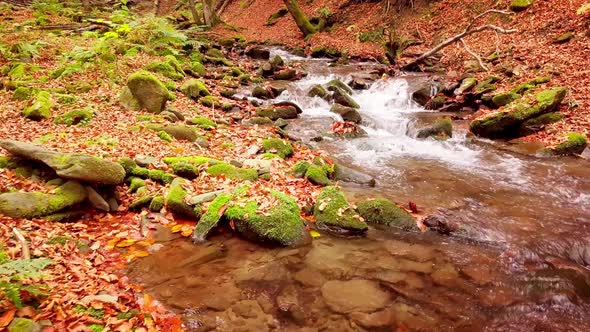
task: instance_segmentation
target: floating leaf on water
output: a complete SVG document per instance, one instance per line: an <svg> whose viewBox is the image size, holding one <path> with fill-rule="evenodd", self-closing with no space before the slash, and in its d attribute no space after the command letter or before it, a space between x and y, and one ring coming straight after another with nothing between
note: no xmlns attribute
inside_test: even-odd
<svg viewBox="0 0 590 332"><path fill-rule="evenodd" d="M309 233L310 234L312 238L317 238L321 236L319 232L315 230L310 230Z"/></svg>

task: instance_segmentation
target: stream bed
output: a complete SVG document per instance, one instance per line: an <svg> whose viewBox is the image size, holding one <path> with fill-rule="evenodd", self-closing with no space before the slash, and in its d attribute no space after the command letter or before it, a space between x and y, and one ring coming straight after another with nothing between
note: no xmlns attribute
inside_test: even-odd
<svg viewBox="0 0 590 332"><path fill-rule="evenodd" d="M133 263L127 271L131 279L143 285L147 292L180 315L190 331L590 331L590 169L588 161L572 158L549 158L531 153L539 146L523 144L519 145L475 139L467 134L467 123L455 120L453 137L446 141L415 139L416 128L433 122L441 113L426 111L411 102L411 93L425 76L411 76L377 79L368 89L355 91L353 97L361 106L362 126L368 136L349 140L327 138L315 141L339 116L329 112L330 104L320 99L305 96L311 86L339 78L346 82L352 74L368 74L378 65L367 63L330 67L325 60L297 58L273 49L291 63L298 63L310 74L299 82L282 82L287 89L278 99L293 101L302 107L303 113L287 127L288 133L337 158L340 162L376 177L376 188L343 183L343 187L351 198L382 196L404 205L415 201L421 213L432 214L461 228L455 237L429 231L419 234L372 228L365 238L338 238L323 234L309 245L298 248L269 248L250 243L227 233L216 235L207 244L195 245L185 238L166 242L161 250Z"/></svg>

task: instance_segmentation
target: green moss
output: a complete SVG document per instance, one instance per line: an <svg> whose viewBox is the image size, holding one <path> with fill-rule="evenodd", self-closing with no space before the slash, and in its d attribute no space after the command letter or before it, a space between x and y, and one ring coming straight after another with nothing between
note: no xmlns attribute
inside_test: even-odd
<svg viewBox="0 0 590 332"><path fill-rule="evenodd" d="M86 108L84 109L72 110L54 119L54 124L64 124L68 126L75 125L85 125L89 123L93 118L94 112L90 109Z"/></svg>
<svg viewBox="0 0 590 332"><path fill-rule="evenodd" d="M136 117L136 121L141 122L147 122L151 121L155 119L155 116L151 115L139 115Z"/></svg>
<svg viewBox="0 0 590 332"><path fill-rule="evenodd" d="M571 132L566 135L566 140L562 143L558 145L550 150L555 154L562 155L581 154L587 146L587 137L581 133Z"/></svg>
<svg viewBox="0 0 590 332"><path fill-rule="evenodd" d="M348 86L348 85L337 79L332 79L334 80L329 81L326 85L330 91L330 87L336 86L337 87L345 91L346 93L350 94L354 93L353 92L352 88Z"/></svg>
<svg viewBox="0 0 590 332"><path fill-rule="evenodd" d="M15 89L11 98L14 100L22 101L29 100L35 92L34 89L26 87L19 87Z"/></svg>
<svg viewBox="0 0 590 332"><path fill-rule="evenodd" d="M131 177L130 180L130 184L129 188L132 193L137 191L140 188L145 186L146 184L144 180L140 178L135 177Z"/></svg>
<svg viewBox="0 0 590 332"><path fill-rule="evenodd" d="M178 163L190 163L196 165L202 165L208 163L214 165L212 164L222 163L221 161L214 159L206 157L200 156L182 156L180 157L166 157L163 159L164 163L170 165Z"/></svg>
<svg viewBox="0 0 590 332"><path fill-rule="evenodd" d="M90 329L91 332L100 332L104 331L105 327L104 325L96 324L90 324L86 326Z"/></svg>
<svg viewBox="0 0 590 332"><path fill-rule="evenodd" d="M433 125L423 128L418 131L417 138L423 138L434 137L435 139L442 140L453 136L453 125L451 119L447 117L443 117L438 119L437 119Z"/></svg>
<svg viewBox="0 0 590 332"><path fill-rule="evenodd" d="M217 124L213 121L208 118L199 116L197 116L187 121L189 124L196 125L202 129L209 130L213 129L217 127Z"/></svg>
<svg viewBox="0 0 590 332"><path fill-rule="evenodd" d="M84 306L78 305L73 308L73 312L74 311L78 313L85 313L96 319L101 319L103 318L105 313L104 309L85 308Z"/></svg>
<svg viewBox="0 0 590 332"><path fill-rule="evenodd" d="M565 33L560 35L553 39L553 42L558 44L562 44L567 42L571 40L574 36L573 32L571 31L569 31Z"/></svg>
<svg viewBox="0 0 590 332"><path fill-rule="evenodd" d="M65 211L67 212L52 213L54 214L47 215L42 218L45 220L55 222L67 222L74 221L78 219L84 215L84 211Z"/></svg>
<svg viewBox="0 0 590 332"><path fill-rule="evenodd" d="M220 93L221 96L227 98L232 98L237 92L237 90L233 89L223 89L225 90L221 90Z"/></svg>
<svg viewBox="0 0 590 332"><path fill-rule="evenodd" d="M297 178L301 178L304 177L307 171L310 166L310 163L306 161L300 161L296 163L293 168L293 176Z"/></svg>
<svg viewBox="0 0 590 332"><path fill-rule="evenodd" d="M23 115L27 118L37 121L49 118L51 115L51 109L54 104L52 100L49 92L45 91L40 91L37 95L34 103L28 107L23 110Z"/></svg>
<svg viewBox="0 0 590 332"><path fill-rule="evenodd" d="M18 318L14 318L10 324L7 329L8 332L34 332L41 331L41 327L34 321L32 319L24 318L16 317Z"/></svg>
<svg viewBox="0 0 590 332"><path fill-rule="evenodd" d="M1 156L0 157L0 168L10 168L8 169L14 168L18 166L18 160L13 157Z"/></svg>
<svg viewBox="0 0 590 332"><path fill-rule="evenodd" d="M230 111L234 108L235 104L229 103L223 103L221 106L221 110L225 112L229 112Z"/></svg>
<svg viewBox="0 0 590 332"><path fill-rule="evenodd" d="M168 78L175 80L180 80L184 78L185 74L183 70L181 65L175 57L171 55L167 55L163 61L159 62L154 62L147 66L148 71L159 73Z"/></svg>
<svg viewBox="0 0 590 332"><path fill-rule="evenodd" d="M153 180L164 184L168 184L172 182L175 178L174 176L162 170L155 170L150 169L148 172L148 177Z"/></svg>
<svg viewBox="0 0 590 332"><path fill-rule="evenodd" d="M519 94L512 92L505 92L507 93L502 93L494 95L492 98L492 102L496 107L500 107L506 105L507 105L521 97Z"/></svg>
<svg viewBox="0 0 590 332"><path fill-rule="evenodd" d="M221 108L221 104L218 98L213 96L206 96L199 99L199 103L204 106L209 107Z"/></svg>
<svg viewBox="0 0 590 332"><path fill-rule="evenodd" d="M357 213L353 209L347 201L342 191L338 188L334 186L328 186L323 189L317 199L314 209L314 214L317 226L323 228L334 231L344 231L358 233L364 232L368 229L367 225Z"/></svg>
<svg viewBox="0 0 590 332"><path fill-rule="evenodd" d="M232 179L238 179L252 181L256 181L258 177L258 172L254 169L244 169L235 167L235 166L223 163L218 163L207 168L207 173L216 176L223 175L227 178Z"/></svg>
<svg viewBox="0 0 590 332"><path fill-rule="evenodd" d="M509 7L511 11L519 12L524 10L531 6L533 4L534 0L512 0Z"/></svg>
<svg viewBox="0 0 590 332"><path fill-rule="evenodd" d="M142 208L150 205L152 201L155 196L153 195L146 195L142 197L133 201L129 206L128 210L132 211L139 210Z"/></svg>
<svg viewBox="0 0 590 332"><path fill-rule="evenodd" d="M168 210L180 215L194 219L199 219L201 215L200 207L193 208L185 202L185 198L188 194L186 190L182 187L186 182L186 180L181 178L176 178L171 184L168 194L166 198L166 206Z"/></svg>
<svg viewBox="0 0 590 332"><path fill-rule="evenodd" d="M167 133L164 131L160 131L156 134L158 134L158 137L167 142L172 142L173 140L172 136L171 136Z"/></svg>
<svg viewBox="0 0 590 332"><path fill-rule="evenodd" d="M74 242L79 249L85 248L88 246L82 242L71 237L65 236L54 236L46 241L46 244L59 244L63 246L64 245L68 242Z"/></svg>
<svg viewBox="0 0 590 332"><path fill-rule="evenodd" d="M235 147L235 144L231 142L226 142L219 145L220 150L221 149L224 149L231 148Z"/></svg>
<svg viewBox="0 0 590 332"><path fill-rule="evenodd" d="M278 155L273 153L265 153L262 155L264 159L280 159L282 158Z"/></svg>
<svg viewBox="0 0 590 332"><path fill-rule="evenodd" d="M158 113L163 110L166 102L168 100L174 99L174 95L168 90L164 84L148 71L141 70L129 75L127 82L127 86L131 95L129 99L129 93L125 94L125 91L121 96L121 102L128 107L135 108L144 108L153 113Z"/></svg>
<svg viewBox="0 0 590 332"><path fill-rule="evenodd" d="M131 175L136 176L142 178L148 178L149 171L147 168L139 167L135 167L128 173Z"/></svg>
<svg viewBox="0 0 590 332"><path fill-rule="evenodd" d="M198 241L204 241L211 229L215 227L221 218L222 215L219 214L221 208L229 203L233 196L229 194L220 194L214 199L208 207L206 212L202 216L199 221L194 231L193 236L193 240Z"/></svg>
<svg viewBox="0 0 590 332"><path fill-rule="evenodd" d="M316 185L324 186L328 186L332 184L328 177L325 169L319 166L315 165L310 165L307 170L305 174L305 177L312 183Z"/></svg>
<svg viewBox="0 0 590 332"><path fill-rule="evenodd" d="M185 140L193 142L199 138L197 134L194 129L188 126L180 125L167 125L151 124L151 123L146 125L146 128L156 131L161 131L165 132L171 136L178 140Z"/></svg>
<svg viewBox="0 0 590 332"><path fill-rule="evenodd" d="M379 198L377 199L364 201L358 204L358 210L360 215L366 222L400 228L407 231L417 231L419 230L413 217L405 211L387 199Z"/></svg>
<svg viewBox="0 0 590 332"><path fill-rule="evenodd" d="M202 80L196 79L190 79L181 86L180 90L188 97L192 98L197 99L201 97L205 97L211 95L205 84Z"/></svg>
<svg viewBox="0 0 590 332"><path fill-rule="evenodd" d="M224 215L229 220L233 221L238 232L247 238L258 241L273 243L287 246L295 243L300 239L304 228L304 224L300 217L300 209L295 200L291 197L285 194L275 191L271 191L269 200L275 199L278 203L263 214L257 211L259 206L257 202L249 199L248 197L239 197L235 199L232 205L227 208Z"/></svg>
<svg viewBox="0 0 590 332"><path fill-rule="evenodd" d="M312 87L307 94L310 97L314 97L325 98L328 96L328 92L325 89L325 88L318 84L317 84L313 86Z"/></svg>
<svg viewBox="0 0 590 332"><path fill-rule="evenodd" d="M222 51L218 49L212 48L211 48L207 50L206 55L212 57L218 58L222 58L225 57Z"/></svg>
<svg viewBox="0 0 590 332"><path fill-rule="evenodd" d="M116 316L118 319L129 320L134 317L139 315L142 313L138 310L136 309L132 309L127 312L118 312ZM159 197L162 197L162 201L163 201L163 197L161 196Z"/></svg>
<svg viewBox="0 0 590 332"><path fill-rule="evenodd" d="M292 145L288 142L284 140L280 139L276 139L272 138L274 139L269 139L263 140L262 144L263 146L263 150L266 152L274 153L278 155L284 159L290 157L294 151Z"/></svg>
<svg viewBox="0 0 590 332"><path fill-rule="evenodd" d="M560 113L555 112L551 112L528 120L523 123L523 126L531 126L544 125L554 123L562 120L564 116Z"/></svg>
<svg viewBox="0 0 590 332"><path fill-rule="evenodd" d="M177 175L184 178L191 179L198 177L199 173L199 169L194 165L190 163L184 162L179 162L171 165L173 172Z"/></svg>
<svg viewBox="0 0 590 332"><path fill-rule="evenodd" d="M190 70L195 74L200 75L198 76L203 77L207 74L205 66L199 61L193 61L190 65Z"/></svg>
<svg viewBox="0 0 590 332"><path fill-rule="evenodd" d="M155 196L150 203L149 208L150 211L155 212L159 212L164 206L165 199L164 196Z"/></svg>

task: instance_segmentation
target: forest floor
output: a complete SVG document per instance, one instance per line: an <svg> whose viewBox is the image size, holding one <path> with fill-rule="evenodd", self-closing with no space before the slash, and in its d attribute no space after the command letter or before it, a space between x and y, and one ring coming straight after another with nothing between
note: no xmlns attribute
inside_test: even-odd
<svg viewBox="0 0 590 332"><path fill-rule="evenodd" d="M470 48L484 59L493 53L498 53L499 59L487 64L489 71L479 71L469 74L466 62L474 58L458 43L441 50L440 66L454 77L473 76L481 80L491 75L500 75L509 67L513 75L504 78L497 84L499 91L507 90L516 85L541 76L551 77L551 84L568 87L569 93L559 110L564 116L563 120L547 126L545 130L522 138L526 141L540 141L548 145L553 145L560 141L566 132L580 132L590 136L590 86L588 69L590 64L590 17L575 13L587 1L581 0L564 1L556 0L536 1L526 10L507 17L496 15L481 19L481 24L491 23L509 29L518 29L516 34L498 34L490 32L477 33L464 38ZM415 8L404 8L399 12L394 4L387 11L387 2L343 2L334 0L300 1L302 9L310 18L331 12L331 18L335 23L329 31L317 33L306 41L289 14L276 20L274 25L266 25L270 16L284 7L283 2L274 0L257 0L248 2L232 1L222 16L231 29L220 26L217 31L226 36L240 34L253 41L275 43L306 49L308 53L315 47L333 47L352 57L371 59L383 59L383 45L389 31L394 31L395 35L405 40L419 41L418 45L407 48L400 59L400 63L407 63L416 55L428 50L444 40L459 33L471 22L472 18L489 9L506 10L511 0L486 0L471 4L462 0L414 1ZM565 43L555 43L554 38L571 31L575 37ZM487 109L473 115L478 116Z"/></svg>

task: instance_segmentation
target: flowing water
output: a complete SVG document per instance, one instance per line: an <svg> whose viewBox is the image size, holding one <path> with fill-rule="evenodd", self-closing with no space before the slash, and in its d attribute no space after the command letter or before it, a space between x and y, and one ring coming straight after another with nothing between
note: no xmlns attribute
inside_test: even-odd
<svg viewBox="0 0 590 332"><path fill-rule="evenodd" d="M374 176L378 182L375 188L343 184L350 197L384 196L402 204L416 202L422 213L435 213L446 222L457 224L461 231L452 237L430 232L409 234L372 228L366 238L343 239L322 235L307 246L299 248L265 248L222 233L206 245L198 246L181 239L165 243L161 250L135 263L129 270L130 276L144 285L149 293L181 314L189 331L590 331L590 165L586 160L570 158L549 158L529 153L537 146L491 142L467 136L466 124L456 120L453 137L446 141L415 139L416 128L432 122L442 114L423 110L411 102L410 94L425 77L415 76L377 79L368 90L355 91L352 97L359 102L366 137L346 140L325 138L317 143L314 138L327 131L337 116L329 112L330 105L321 99L307 97L306 93L313 84L325 83L334 78L349 79L352 74L369 73L377 66L369 63L330 67L324 61L298 58L280 53L292 62L301 64L310 74L302 80L284 85L288 89L278 98L297 102L304 112L286 128L296 137L338 158L341 162Z"/></svg>

